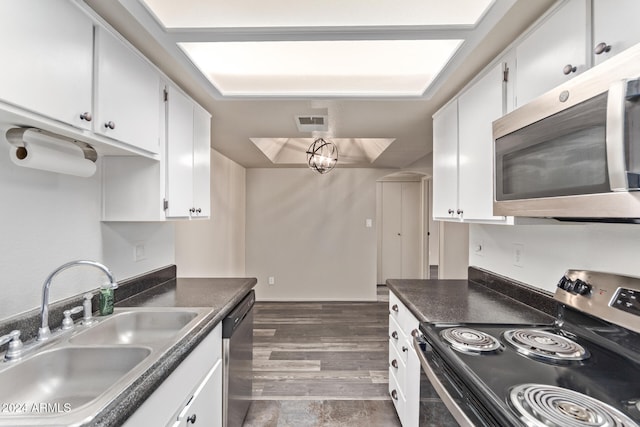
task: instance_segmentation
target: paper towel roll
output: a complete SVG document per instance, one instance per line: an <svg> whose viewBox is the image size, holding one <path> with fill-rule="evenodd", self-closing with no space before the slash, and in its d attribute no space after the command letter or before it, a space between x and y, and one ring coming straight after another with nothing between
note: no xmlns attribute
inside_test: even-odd
<svg viewBox="0 0 640 427"><path fill-rule="evenodd" d="M75 145L67 142L51 140L41 141L36 138L25 138L22 142L21 146L12 145L10 154L12 162L18 166L83 177L89 177L95 174L96 170L96 164L92 161L85 158L82 149Z"/></svg>

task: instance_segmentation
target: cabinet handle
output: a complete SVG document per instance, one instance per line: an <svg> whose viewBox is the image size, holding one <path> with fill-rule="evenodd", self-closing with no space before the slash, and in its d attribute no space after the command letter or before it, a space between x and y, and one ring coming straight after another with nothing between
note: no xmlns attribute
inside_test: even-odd
<svg viewBox="0 0 640 427"><path fill-rule="evenodd" d="M90 112L85 112L81 114L80 115L80 119L89 122L93 121L92 120L92 116Z"/></svg>
<svg viewBox="0 0 640 427"><path fill-rule="evenodd" d="M399 308L397 304L394 304L392 307L392 311L396 312L396 314L399 310Z"/></svg>
<svg viewBox="0 0 640 427"><path fill-rule="evenodd" d="M109 121L104 124L105 128L111 129L112 130L116 128L115 122L111 121Z"/></svg>
<svg viewBox="0 0 640 427"><path fill-rule="evenodd" d="M408 348L405 346L403 346L402 349L403 352L408 352Z"/></svg>
<svg viewBox="0 0 640 427"><path fill-rule="evenodd" d="M463 210L459 209L455 212L459 215L462 215L463 214Z"/></svg>
<svg viewBox="0 0 640 427"><path fill-rule="evenodd" d="M392 337L393 338L397 340L398 339L398 335L397 331L393 331L391 335Z"/></svg>
<svg viewBox="0 0 640 427"><path fill-rule="evenodd" d="M392 390L391 395L393 399L397 401L398 399L398 394L396 390L394 390L396 389Z"/></svg>
<svg viewBox="0 0 640 427"><path fill-rule="evenodd" d="M191 214L195 213L196 209L195 211L195 208L190 208L189 211Z"/></svg>
<svg viewBox="0 0 640 427"><path fill-rule="evenodd" d="M196 414L194 414L190 416L186 419L187 423L195 424L196 422Z"/></svg>
<svg viewBox="0 0 640 427"><path fill-rule="evenodd" d="M398 363L396 359L393 359L391 363L392 367L396 368L397 370L398 366Z"/></svg>
<svg viewBox="0 0 640 427"><path fill-rule="evenodd" d="M607 53L611 50L611 46L604 42L600 42L602 43L597 44L594 49L594 53L597 55L599 55L603 53Z"/></svg>
<svg viewBox="0 0 640 427"><path fill-rule="evenodd" d="M197 208L196 211L197 214L200 214L202 212L201 208Z"/></svg>
<svg viewBox="0 0 640 427"><path fill-rule="evenodd" d="M451 216L454 212L454 210L453 209L449 209L448 212Z"/></svg>
<svg viewBox="0 0 640 427"><path fill-rule="evenodd" d="M568 65L565 65L562 71L563 71L563 74L568 75L577 71L577 67L570 64L566 64Z"/></svg>

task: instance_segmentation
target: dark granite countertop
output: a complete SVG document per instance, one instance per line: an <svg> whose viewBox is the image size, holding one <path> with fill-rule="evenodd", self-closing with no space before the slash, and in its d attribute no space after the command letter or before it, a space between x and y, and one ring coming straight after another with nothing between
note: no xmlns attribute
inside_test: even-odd
<svg viewBox="0 0 640 427"><path fill-rule="evenodd" d="M409 280L391 279L386 282L388 287L415 316L420 322L437 322L466 323L479 322L502 323L548 323L553 321L553 317L524 303L474 282L466 280Z"/></svg>
<svg viewBox="0 0 640 427"><path fill-rule="evenodd" d="M215 327L251 290L258 281L254 278L178 278L146 290L117 303L116 307L211 307L211 310L203 321L188 335L178 342L156 363L109 405L105 408L87 425L91 426L110 427L120 426L157 388L177 367L187 356Z"/></svg>

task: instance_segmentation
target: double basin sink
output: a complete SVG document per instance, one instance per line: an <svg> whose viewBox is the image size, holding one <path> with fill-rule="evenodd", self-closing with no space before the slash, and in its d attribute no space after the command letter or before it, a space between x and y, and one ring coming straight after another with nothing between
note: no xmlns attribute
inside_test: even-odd
<svg viewBox="0 0 640 427"><path fill-rule="evenodd" d="M64 333L44 346L30 353L18 361L0 363L0 426L80 426L88 422L131 385L172 347L198 325L211 309L201 308L127 308L116 310L112 316L98 318L96 323L86 326L78 326L71 332Z"/></svg>

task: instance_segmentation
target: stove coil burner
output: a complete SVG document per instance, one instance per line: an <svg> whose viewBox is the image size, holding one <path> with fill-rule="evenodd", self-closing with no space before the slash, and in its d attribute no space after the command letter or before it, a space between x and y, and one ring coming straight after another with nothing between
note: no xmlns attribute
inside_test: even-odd
<svg viewBox="0 0 640 427"><path fill-rule="evenodd" d="M565 337L554 333L536 329L516 329L503 332L503 337L507 343L515 347L517 351L527 356L549 362L566 361L579 361L587 359L589 355L588 351L583 347L577 343Z"/></svg>
<svg viewBox="0 0 640 427"><path fill-rule="evenodd" d="M441 331L440 335L453 349L463 353L478 354L489 353L497 351L501 349L502 345L497 339L490 335L480 331L468 328L460 327L453 327Z"/></svg>
<svg viewBox="0 0 640 427"><path fill-rule="evenodd" d="M624 414L611 406L584 394L558 387L538 384L523 384L513 388L510 393L510 403L527 426L534 427L639 427L636 423Z"/></svg>

